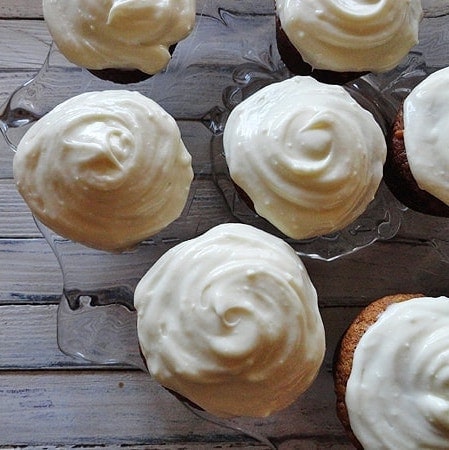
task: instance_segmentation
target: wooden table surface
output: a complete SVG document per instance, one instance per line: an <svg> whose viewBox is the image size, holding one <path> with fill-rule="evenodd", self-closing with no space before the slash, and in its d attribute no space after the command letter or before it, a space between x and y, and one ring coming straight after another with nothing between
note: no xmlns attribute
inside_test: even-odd
<svg viewBox="0 0 449 450"><path fill-rule="evenodd" d="M264 444L253 440L245 433L206 421L194 414L151 380L144 371L125 365L98 365L62 354L57 343L57 310L62 291L62 275L55 256L36 226L30 213L16 191L11 175L12 151L1 141L0 146L0 448L95 448L110 449L122 447L144 449L267 448ZM449 258L449 220L424 216L406 210L399 232L393 239L377 242L366 248L331 262L303 258L318 292L320 305L327 332L327 356L321 372L311 390L295 403L280 420L276 417L263 421L248 422L248 427L270 436L279 448L311 449L316 448L350 448L335 415L331 370L332 356L336 343L351 319L363 305L380 296L401 292L422 292L429 295L447 294L449 290L448 262ZM33 77L41 67L48 51L51 40L42 17L41 0L0 0L0 104L5 102L16 88ZM190 133L194 135L197 129L193 123Z"/></svg>

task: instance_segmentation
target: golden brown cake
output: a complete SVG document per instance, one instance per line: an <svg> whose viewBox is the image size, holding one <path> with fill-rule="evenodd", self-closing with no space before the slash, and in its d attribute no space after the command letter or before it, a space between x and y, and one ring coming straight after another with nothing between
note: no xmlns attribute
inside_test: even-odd
<svg viewBox="0 0 449 450"><path fill-rule="evenodd" d="M360 449L363 448L352 431L345 400L347 382L351 373L354 353L358 343L369 327L374 324L379 316L390 304L405 301L414 298L422 296L421 294L399 294L384 297L373 302L361 311L348 328L342 338L336 351L334 363L334 379L336 398L336 405L337 415L355 446Z"/></svg>
<svg viewBox="0 0 449 450"><path fill-rule="evenodd" d="M449 393L447 387L449 383L449 298L444 296L436 297L425 297L420 294L399 294L385 297L371 303L356 318L345 333L335 354L334 369L335 389L337 400L337 414L355 446L360 449L370 450L385 449L449 449Z"/></svg>
<svg viewBox="0 0 449 450"><path fill-rule="evenodd" d="M415 87L407 97L397 114L387 140L388 150L384 173L385 182L393 194L406 206L421 213L445 217L449 217L449 160L447 149L449 122L449 97L447 93L449 89L449 69L441 69L428 77Z"/></svg>

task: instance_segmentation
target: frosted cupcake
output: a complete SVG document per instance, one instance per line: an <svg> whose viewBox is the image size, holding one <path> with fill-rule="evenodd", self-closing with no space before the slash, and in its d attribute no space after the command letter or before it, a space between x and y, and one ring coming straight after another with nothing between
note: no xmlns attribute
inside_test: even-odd
<svg viewBox="0 0 449 450"><path fill-rule="evenodd" d="M195 0L167 0L162 2L154 0L43 0L43 12L46 23L55 43L63 55L74 64L89 69L100 77L123 83L137 82L163 70L169 63L173 46L189 35L194 26L196 7Z"/></svg>
<svg viewBox="0 0 449 450"><path fill-rule="evenodd" d="M264 417L288 406L312 384L321 365L325 349L324 329L318 309L316 292L301 261L293 250L282 240L248 225L238 224L222 224L194 239L178 245L162 256L141 280L134 291L138 334L141 350L151 375L165 387L176 392L210 413L220 416L241 416Z"/></svg>
<svg viewBox="0 0 449 450"><path fill-rule="evenodd" d="M132 247L144 239L158 232L179 217L185 205L193 175L190 155L183 144L179 129L174 119L155 102L137 92L119 90L83 93L60 104L33 125L20 141L13 162L14 176L18 190L36 217L53 231L67 238L94 248L111 251L120 251Z"/></svg>
<svg viewBox="0 0 449 450"><path fill-rule="evenodd" d="M357 448L368 450L381 449L449 449L449 394L448 390L449 376L449 299L445 297L432 298L413 295L394 295L377 300L363 310L346 332L336 357L335 376L337 399L337 412Z"/></svg>
<svg viewBox="0 0 449 450"><path fill-rule="evenodd" d="M413 89L398 112L388 140L388 154L385 169L385 180L392 193L405 205L416 211L431 215L449 217L449 157L447 149L447 144L449 137L449 67L433 73Z"/></svg>
<svg viewBox="0 0 449 450"><path fill-rule="evenodd" d="M422 9L420 0L376 0L372 1L360 0L350 2L338 0L276 0L277 32L278 48L282 59L288 68L297 75L311 75L321 81L342 84L367 72L383 72L393 69L407 54L418 41L418 33L419 23L422 17Z"/></svg>
<svg viewBox="0 0 449 450"><path fill-rule="evenodd" d="M312 78L298 76L266 87L249 97L232 110L225 127L223 141L225 155L231 178L246 194L252 201L255 211L270 222L287 236L296 239L305 239L331 233L343 229L363 213L374 197L381 181L386 153L386 145L383 132L370 113L359 105L342 87L320 83Z"/></svg>

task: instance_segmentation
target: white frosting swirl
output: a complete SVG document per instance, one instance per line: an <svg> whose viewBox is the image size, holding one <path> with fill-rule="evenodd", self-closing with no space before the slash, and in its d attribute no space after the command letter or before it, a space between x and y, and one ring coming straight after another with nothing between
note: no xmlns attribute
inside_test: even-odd
<svg viewBox="0 0 449 450"><path fill-rule="evenodd" d="M154 74L165 68L170 59L169 47L186 37L193 30L196 9L195 0L43 0L43 14L50 32L60 51L72 62L80 66L92 69L116 68L123 69L138 69L149 74Z"/></svg>
<svg viewBox="0 0 449 450"><path fill-rule="evenodd" d="M365 449L449 449L449 299L445 297L437 298L418 298L392 305L388 307L362 337L355 351L353 365L346 392L346 401L352 430Z"/></svg>
<svg viewBox="0 0 449 450"><path fill-rule="evenodd" d="M380 72L394 68L418 41L418 29L422 14L421 0L276 0L277 12L282 27L289 39L298 50L305 61L315 68L339 71L367 71Z"/></svg>
<svg viewBox="0 0 449 450"><path fill-rule="evenodd" d="M119 90L85 93L61 103L31 127L20 142L13 163L14 176L19 191L36 217L60 235L96 248L107 250L122 250L130 247L165 227L180 215L185 204L193 176L191 157L182 142L179 129L174 119L155 102L137 92Z"/></svg>
<svg viewBox="0 0 449 450"><path fill-rule="evenodd" d="M416 87L412 91L404 103L404 140L408 162L413 176L420 188L428 192L449 205L449 155L448 151L449 133L449 68L444 68L430 75Z"/></svg>
<svg viewBox="0 0 449 450"><path fill-rule="evenodd" d="M249 195L257 212L290 237L300 239L326 234L343 228L364 212L369 202L373 199L382 178L386 151L385 139L381 130L370 113L358 105L342 87L320 83L309 77L295 77L265 87L238 105L229 115L224 134L224 150L232 179Z"/></svg>
<svg viewBox="0 0 449 450"><path fill-rule="evenodd" d="M314 380L323 359L325 347L324 329L318 309L316 292L301 261L293 250L282 240L248 225L223 223L198 238L185 242L170 250L150 269L137 286L135 293L135 305L138 315L137 321L139 341L150 372L161 384L180 393L211 413L222 416L266 416L292 403Z"/></svg>

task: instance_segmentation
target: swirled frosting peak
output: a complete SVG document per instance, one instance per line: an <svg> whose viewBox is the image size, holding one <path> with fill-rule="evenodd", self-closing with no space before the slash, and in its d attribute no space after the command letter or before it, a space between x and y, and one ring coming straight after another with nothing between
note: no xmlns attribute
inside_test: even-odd
<svg viewBox="0 0 449 450"><path fill-rule="evenodd" d="M190 155L182 142L179 129L174 119L156 103L138 92L120 90L83 93L60 104L33 125L20 141L13 162L14 177L19 191L36 217L57 233L65 237L95 248L114 251L126 249L157 232L179 217L185 205L193 175Z"/></svg>
<svg viewBox="0 0 449 450"><path fill-rule="evenodd" d="M222 224L192 240L184 242L168 251L144 276L135 290L139 342L150 372L161 384L177 392L211 413L221 416L265 416L289 405L312 383L322 362L325 348L324 329L318 309L316 292L301 261L291 247L282 240L248 225L238 224Z"/></svg>
<svg viewBox="0 0 449 450"><path fill-rule="evenodd" d="M89 69L104 69L108 68L129 69L139 69L148 74L154 74L165 68L170 59L169 47L183 39L190 33L194 26L196 7L195 0L43 0L43 14L50 32L59 49L71 62Z"/></svg>
<svg viewBox="0 0 449 450"><path fill-rule="evenodd" d="M315 68L339 71L367 71L380 72L394 68L418 41L418 29L422 14L421 0L276 0L277 12L282 27L289 39L298 50L305 61Z"/></svg>
<svg viewBox="0 0 449 450"><path fill-rule="evenodd" d="M355 350L351 374L347 385L346 402L352 430L365 449L449 449L449 299L445 297L432 298L424 297L406 301L389 306L361 338Z"/></svg>
<svg viewBox="0 0 449 450"><path fill-rule="evenodd" d="M226 124L223 141L225 154L231 177L248 195L254 203L255 210L289 237L300 239L326 234L343 228L357 218L363 212L374 197L383 175L383 165L386 155L386 145L382 130L369 112L360 107L342 87L320 83L309 77L295 77L267 86L240 103L231 113Z"/></svg>
<svg viewBox="0 0 449 450"><path fill-rule="evenodd" d="M414 88L404 102L404 139L408 163L413 176L420 188L428 192L449 205L449 156L448 151L449 131L449 67L434 72Z"/></svg>

